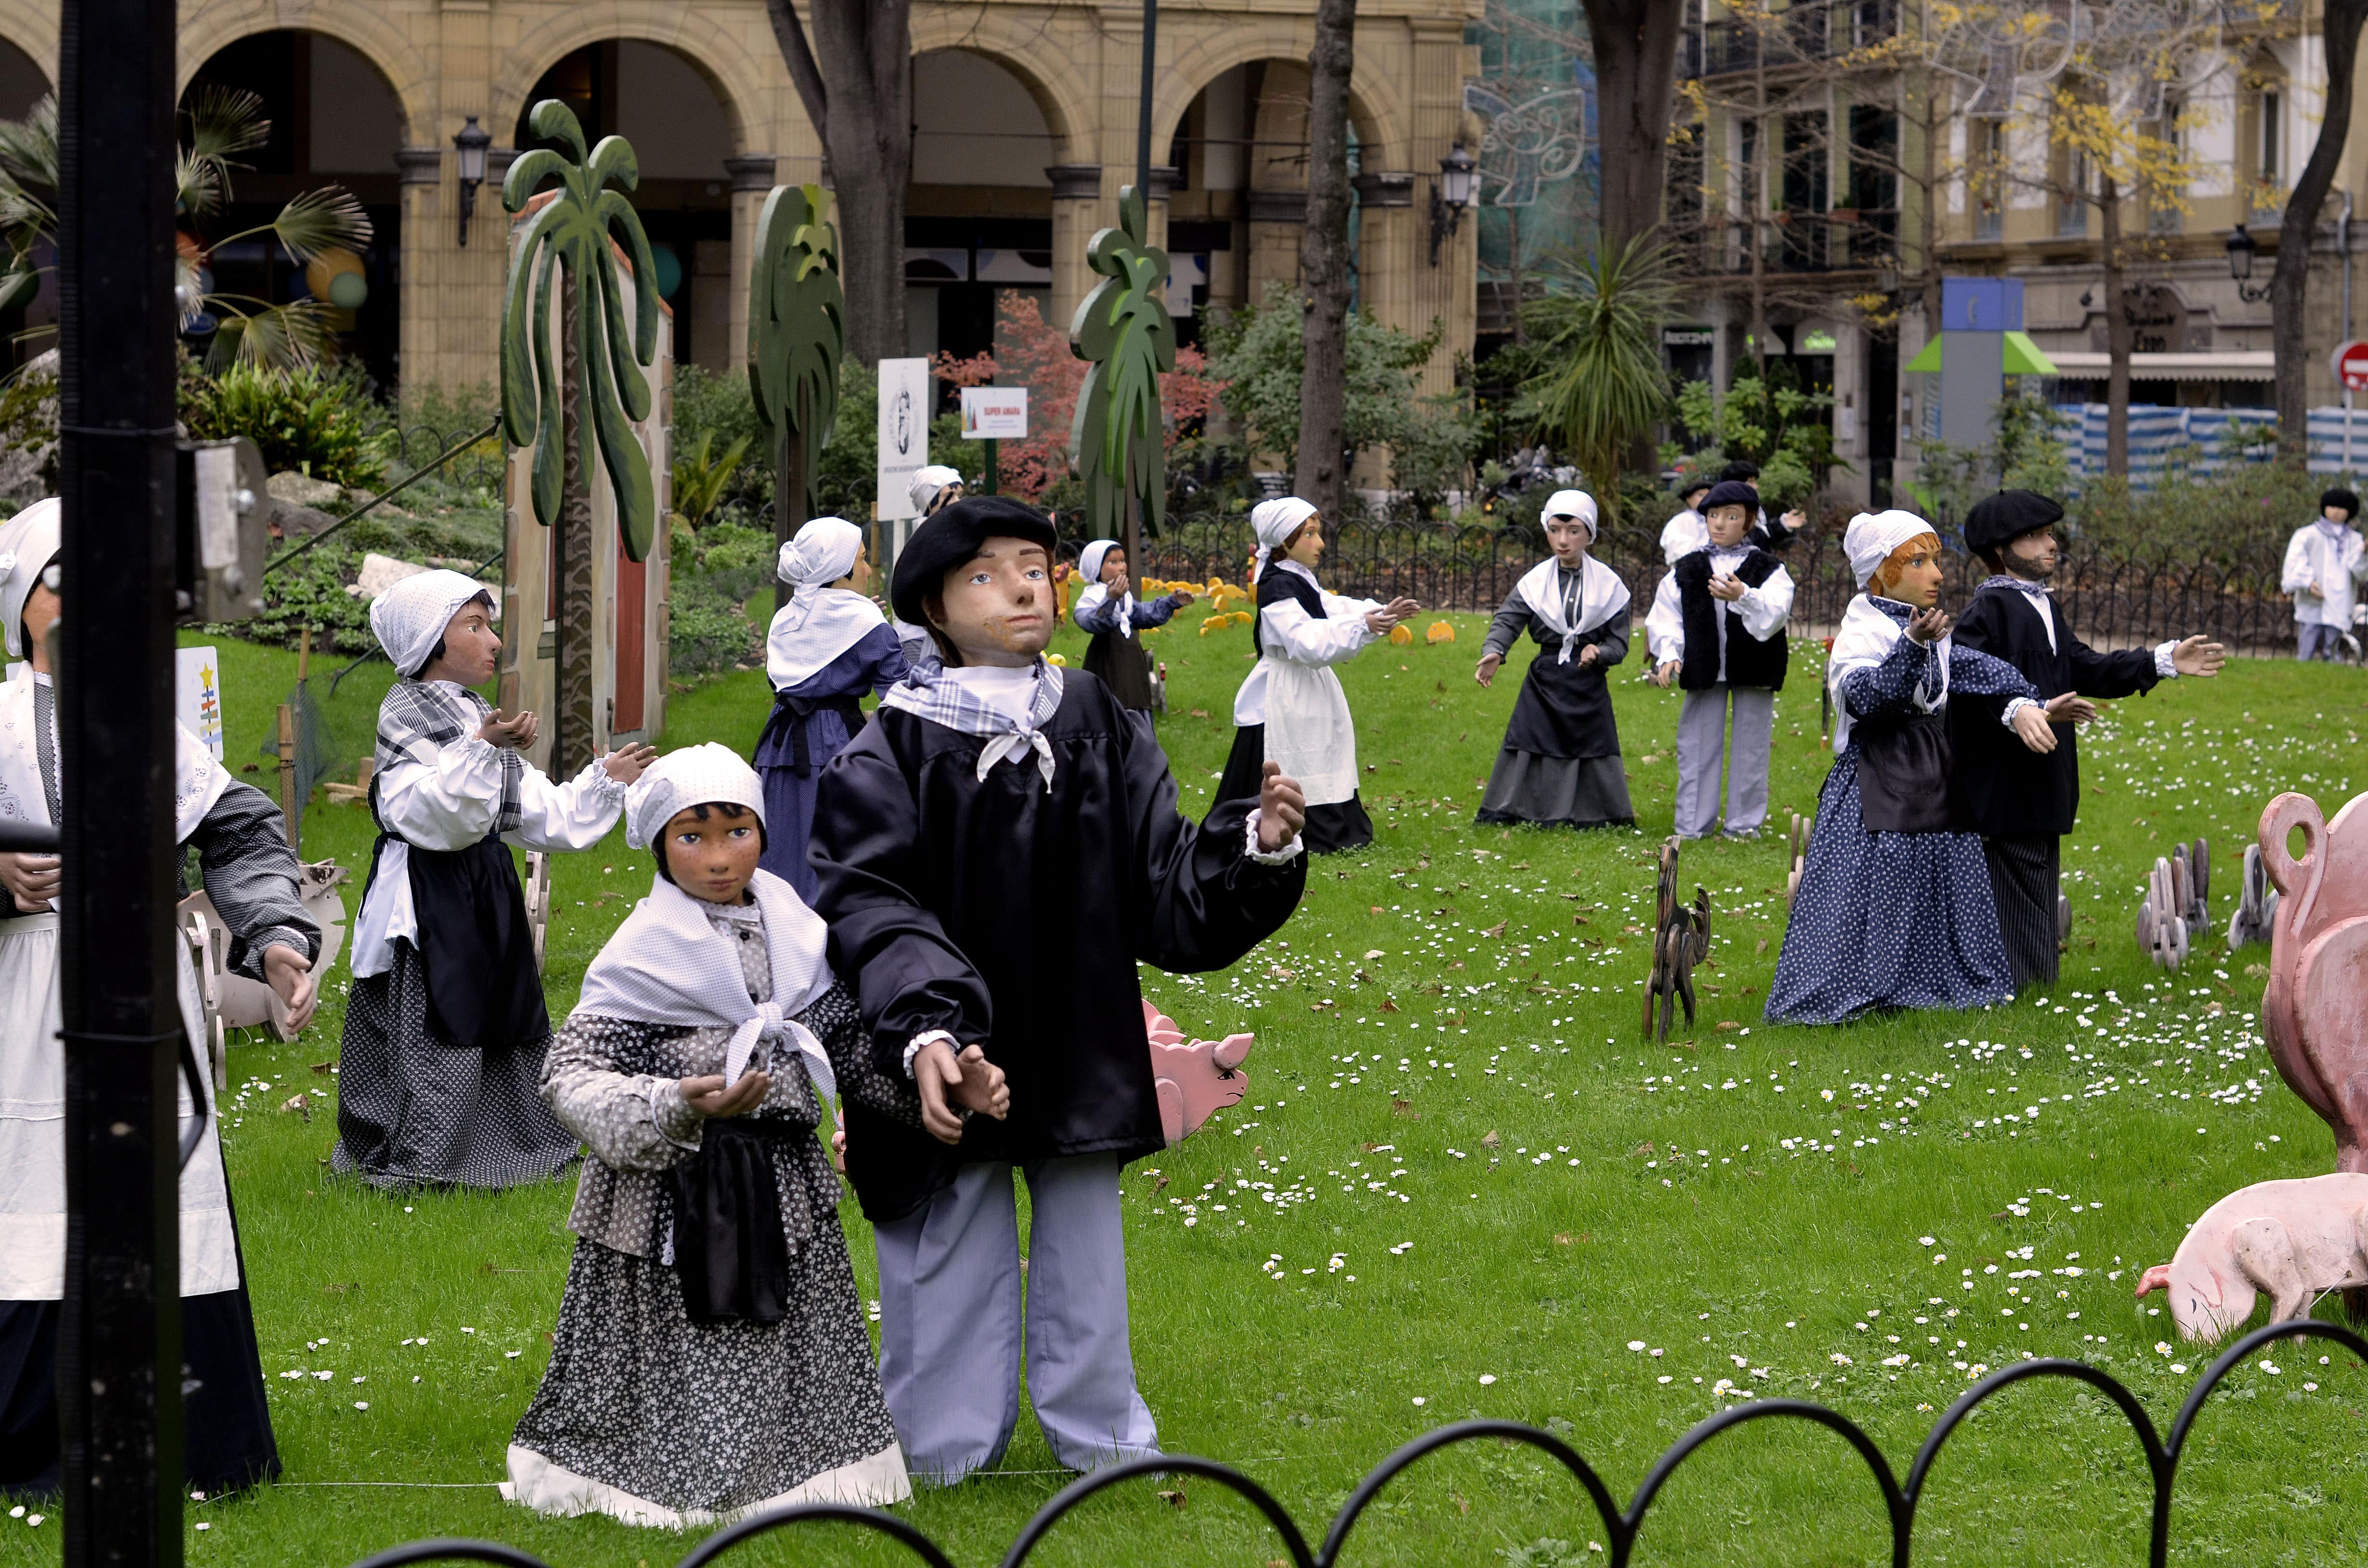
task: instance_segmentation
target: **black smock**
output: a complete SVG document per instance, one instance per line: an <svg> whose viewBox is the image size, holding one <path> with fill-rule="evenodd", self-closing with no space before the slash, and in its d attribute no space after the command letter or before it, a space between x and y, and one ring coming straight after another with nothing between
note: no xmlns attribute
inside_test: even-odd
<svg viewBox="0 0 2368 1568"><path fill-rule="evenodd" d="M1524 678L1507 728L1504 746L1543 756L1579 759L1618 756L1621 750L1606 671L1624 660L1629 645L1629 617L1625 608L1605 623L1577 636L1571 644L1568 663L1562 662L1563 638L1536 614L1516 588L1494 617L1482 649L1505 656L1526 631L1540 647ZM1588 665L1580 663L1584 648L1597 646L1597 659Z"/></svg>
<svg viewBox="0 0 2368 1568"><path fill-rule="evenodd" d="M2056 748L2046 755L2031 752L2002 721L2008 697L1980 697L1952 690L1947 710L1958 829L1995 836L2061 836L2074 826L2078 801L2078 746L2073 725L2055 723ZM2149 690L2158 680L2151 648L2100 654L2075 638L2055 599L2000 586L1978 591L1952 631L1954 645L1989 654L2010 665L2035 687L2041 702L2067 692L2104 700ZM2052 618L2055 642L2050 646L2046 627L2036 611Z"/></svg>
<svg viewBox="0 0 2368 1568"><path fill-rule="evenodd" d="M939 1028L983 1049L1009 1078L1008 1119L972 1118L958 1146L945 1145L908 1120L847 1096L847 1167L866 1217L877 1222L907 1215L970 1164L1111 1153L1122 1163L1164 1147L1135 963L1188 973L1227 967L1283 925L1304 891L1306 856L1269 865L1247 858L1246 822L1256 798L1222 800L1199 827L1181 815L1166 759L1099 680L1073 671L1044 733L1056 766L1049 792L1031 751L976 776L985 740L885 706L823 773L811 847L834 970L856 987L878 1074L905 1081L904 1052L914 1036Z"/></svg>

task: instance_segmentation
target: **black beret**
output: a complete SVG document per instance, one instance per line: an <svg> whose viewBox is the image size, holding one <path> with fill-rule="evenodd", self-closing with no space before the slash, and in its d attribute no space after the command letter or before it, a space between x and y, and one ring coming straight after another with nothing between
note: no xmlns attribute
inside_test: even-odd
<svg viewBox="0 0 2368 1568"><path fill-rule="evenodd" d="M1973 506L1963 528L1966 548L1979 554L1998 549L2014 538L2055 525L2064 516L2063 506L2054 499L2027 490L2002 490Z"/></svg>
<svg viewBox="0 0 2368 1568"><path fill-rule="evenodd" d="M895 560L891 590L892 606L899 618L916 626L928 625L921 602L927 596L939 592L946 574L973 559L985 540L996 537L1017 538L1042 545L1050 556L1056 545L1055 527L1044 514L1017 500L1001 496L970 496L948 506L918 523Z"/></svg>
<svg viewBox="0 0 2368 1568"><path fill-rule="evenodd" d="M2360 516L2361 504L2359 496L2351 490L2339 486L2328 490L2321 495L2319 504L2323 515L2325 508L2331 506L2340 506L2345 509L2348 519L2355 519Z"/></svg>
<svg viewBox="0 0 2368 1568"><path fill-rule="evenodd" d="M1699 508L1705 516L1713 508L1729 506L1744 506L1748 514L1757 514L1761 499L1750 486L1737 480L1726 479L1713 486Z"/></svg>
<svg viewBox="0 0 2368 1568"><path fill-rule="evenodd" d="M1712 488L1715 482L1713 477L1705 473L1697 473L1679 480L1675 493L1681 497Z"/></svg>
<svg viewBox="0 0 2368 1568"><path fill-rule="evenodd" d="M1748 481L1759 479L1761 471L1757 465L1747 460L1736 460L1727 464L1719 476L1722 481Z"/></svg>

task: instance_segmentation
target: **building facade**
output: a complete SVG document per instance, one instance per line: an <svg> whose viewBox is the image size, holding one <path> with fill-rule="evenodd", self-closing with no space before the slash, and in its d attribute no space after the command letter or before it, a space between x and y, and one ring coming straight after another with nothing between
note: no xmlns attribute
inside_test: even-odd
<svg viewBox="0 0 2368 1568"><path fill-rule="evenodd" d="M334 181L361 199L378 228L354 336L374 373L409 387L487 387L495 380L504 254L498 186L533 101L555 96L571 103L590 134L622 133L635 145L643 176L635 202L660 252L658 282L676 315L681 360L723 369L744 359L748 254L764 194L776 183L828 182L817 144L759 0L187 0L180 8L183 97L213 85L256 91L275 126L235 193L265 218L294 192ZM1119 188L1133 177L1141 71L1142 6L1042 0L921 1L913 7L916 137L906 236L911 350L972 353L992 346L996 291L1027 290L1061 327L1087 291L1086 239L1114 220ZM1167 11L1156 28L1153 229L1177 257L1171 310L1257 299L1269 283L1295 283L1304 205L1307 72L1314 0L1239 0ZM1474 224L1432 245L1429 197L1451 148L1478 139L1462 96L1478 53L1464 36L1483 0L1383 0L1360 6L1351 114L1358 162L1359 300L1378 319L1417 333L1445 327L1428 391L1446 386L1474 333ZM0 0L0 114L18 114L55 79L56 0ZM258 242L215 258L248 291L285 299L292 269ZM486 182L472 194L458 184L454 136L472 120L495 140ZM462 203L474 196L473 226L462 243Z"/></svg>

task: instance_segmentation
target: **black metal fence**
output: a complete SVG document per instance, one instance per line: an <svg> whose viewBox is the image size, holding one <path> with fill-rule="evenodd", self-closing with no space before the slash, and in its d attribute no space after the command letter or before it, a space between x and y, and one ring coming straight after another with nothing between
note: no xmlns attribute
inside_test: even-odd
<svg viewBox="0 0 2368 1568"><path fill-rule="evenodd" d="M2197 633L2208 634L2242 656L2289 654L2294 647L2293 603L2278 590L2283 560L2180 563L2126 561L2077 544L2066 553L2053 584L2054 595L2078 637L2099 649L2140 646ZM1494 527L1357 520L1331 534L1318 572L1329 588L1351 597L1413 597L1427 609L1488 612L1497 609L1522 575L1548 552L1541 531L1520 524ZM1145 545L1145 574L1171 580L1244 582L1256 543L1245 517L1180 519ZM1793 540L1782 557L1797 585L1792 627L1794 636L1829 636L1857 589L1837 530L1824 530ZM1607 536L1598 554L1630 584L1634 617L1641 619L1666 569L1657 553L1655 535ZM1953 552L1947 557L1942 606L1960 609L1989 573L1979 559Z"/></svg>
<svg viewBox="0 0 2368 1568"><path fill-rule="evenodd" d="M393 427L393 463L398 478L407 478L424 469L440 467L450 482L499 495L504 486L506 454L497 432L458 427L447 429L418 424Z"/></svg>
<svg viewBox="0 0 2368 1568"><path fill-rule="evenodd" d="M1429 1455L1463 1443L1492 1439L1535 1448L1558 1461L1586 1493L1607 1535L1606 1562L1621 1568L1631 1561L1648 1512L1670 1478L1686 1460L1722 1433L1752 1422L1802 1420L1834 1432L1856 1452L1872 1476L1884 1506L1893 1568L1908 1568L1917 1513L1944 1444L1977 1408L2013 1385L2044 1378L2067 1379L2101 1392L2127 1419L2147 1465L2152 1489L2147 1562L2164 1568L2169 1549L2174 1487L2187 1439L2212 1392L2233 1369L2263 1346L2288 1339L2328 1338L2368 1361L2368 1341L2336 1324L2304 1320L2275 1324L2246 1335L2215 1360L2192 1387L2166 1437L2159 1434L2135 1394L2114 1377L2084 1362L2032 1358L1982 1377L1944 1412L1923 1440L1903 1483L1867 1432L1847 1417L1815 1402L1759 1398L1730 1406L1698 1423L1658 1458L1623 1509L1587 1459L1550 1432L1509 1421L1473 1420L1441 1426L1405 1445L1365 1476L1331 1520L1321 1543L1312 1548L1289 1510L1256 1481L1223 1462L1184 1456L1161 1456L1122 1463L1081 1478L1059 1493L1030 1519L1002 1558L1003 1568L1019 1568L1072 1511L1099 1493L1146 1476L1192 1476L1221 1485L1243 1497L1267 1519L1293 1568L1335 1568L1361 1517L1389 1485ZM749 1518L711 1535L676 1566L703 1568L750 1540L797 1525L825 1521L851 1524L893 1540L930 1568L953 1568L952 1559L916 1526L882 1510L819 1503L788 1507ZM549 1568L541 1559L516 1548L484 1540L430 1539L369 1556L354 1568L385 1568L438 1561L470 1561L518 1568Z"/></svg>

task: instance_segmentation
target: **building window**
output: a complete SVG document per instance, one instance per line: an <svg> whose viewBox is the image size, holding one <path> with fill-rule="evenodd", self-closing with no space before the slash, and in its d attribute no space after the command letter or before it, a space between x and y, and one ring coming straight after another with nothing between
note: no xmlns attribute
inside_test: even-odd
<svg viewBox="0 0 2368 1568"><path fill-rule="evenodd" d="M2089 161L2084 151L2074 149L2066 152L2064 157L2064 176L2056 199L2055 232L2059 237L2085 236L2088 231L2088 216L2089 176Z"/></svg>
<svg viewBox="0 0 2368 1568"><path fill-rule="evenodd" d="M2265 188L2282 185L2282 93L2273 88L2261 91L2258 111L2259 146L2258 180Z"/></svg>

